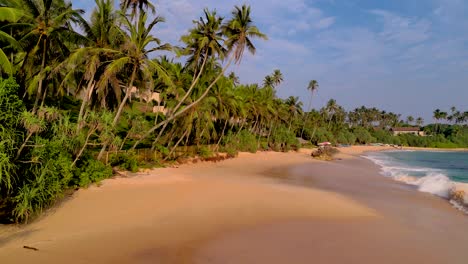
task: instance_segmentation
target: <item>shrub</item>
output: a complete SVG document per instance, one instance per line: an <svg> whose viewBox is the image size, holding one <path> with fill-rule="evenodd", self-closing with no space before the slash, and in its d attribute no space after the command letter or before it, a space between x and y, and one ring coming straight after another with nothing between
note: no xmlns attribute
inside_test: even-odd
<svg viewBox="0 0 468 264"><path fill-rule="evenodd" d="M375 138L373 138L367 129L360 127L358 127L353 129L353 134L354 134L356 138L356 142L362 144L366 144L371 143L375 141Z"/></svg>
<svg viewBox="0 0 468 264"><path fill-rule="evenodd" d="M111 154L109 159L110 161L111 166L116 166L120 168L121 169L127 170L133 172L137 172L138 170L138 161L137 157L134 152L118 152L120 153Z"/></svg>
<svg viewBox="0 0 468 264"><path fill-rule="evenodd" d="M209 158L213 156L213 152L206 146L202 146L197 149L197 155L198 155L202 158L204 159Z"/></svg>
<svg viewBox="0 0 468 264"><path fill-rule="evenodd" d="M75 185L82 187L86 187L93 183L99 182L112 176L112 167L108 166L97 160L89 159L83 163L83 164L80 168L75 170Z"/></svg>
<svg viewBox="0 0 468 264"><path fill-rule="evenodd" d="M270 141L274 150L287 151L291 150L292 149L297 150L299 143L294 133L292 132L284 126L279 127L273 131L270 137Z"/></svg>
<svg viewBox="0 0 468 264"><path fill-rule="evenodd" d="M241 130L237 135L232 133L231 131L224 137L223 141L224 149L227 150L227 151L229 155L229 152L233 153L238 151L242 151L254 153L256 152L258 147L257 142L255 135L246 130Z"/></svg>

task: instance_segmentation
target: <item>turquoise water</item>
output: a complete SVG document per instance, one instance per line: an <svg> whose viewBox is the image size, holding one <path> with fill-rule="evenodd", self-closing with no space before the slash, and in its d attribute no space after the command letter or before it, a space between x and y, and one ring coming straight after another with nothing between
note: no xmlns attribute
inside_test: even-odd
<svg viewBox="0 0 468 264"><path fill-rule="evenodd" d="M382 174L412 184L417 185L419 190L432 193L446 198L456 182L468 183L468 152L454 152L432 151L387 151L389 152L368 153L365 157L371 160L380 166L382 170Z"/></svg>

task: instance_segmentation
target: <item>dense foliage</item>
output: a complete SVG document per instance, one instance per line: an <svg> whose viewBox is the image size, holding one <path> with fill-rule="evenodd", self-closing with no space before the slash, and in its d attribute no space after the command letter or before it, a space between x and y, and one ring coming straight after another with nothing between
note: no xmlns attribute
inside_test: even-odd
<svg viewBox="0 0 468 264"><path fill-rule="evenodd" d="M229 17L222 17L208 8L181 39L181 47L173 47L157 37L159 25L165 21L150 1L120 1L120 11L112 0L95 0L96 5L88 20L84 19L84 10L74 9L71 2L63 0L0 0L0 99L0 220L24 222L59 199L69 190L89 185L112 176L112 165L136 172L141 163L159 164L164 161L176 160L182 156L196 155L206 158L221 150L235 156L238 151L254 152L261 150L288 151L299 147L298 137L314 144L324 141L343 144L364 144L376 142L417 146L442 147L468 147L468 113L452 109L451 115L439 110L434 111L435 124L424 127L428 137L408 135L392 136L388 129L397 126L422 125L422 119L408 118L404 123L397 114L364 107L347 112L332 99L321 109L312 111L312 97L319 86L317 80L311 80L306 88L310 91L310 99L306 110L296 96L284 99L276 97L276 90L283 80L282 71L276 70L265 78L262 84L241 84L237 75L228 72L230 65L241 63L245 51L255 54L255 40L268 38L253 24L250 6L235 6Z"/></svg>

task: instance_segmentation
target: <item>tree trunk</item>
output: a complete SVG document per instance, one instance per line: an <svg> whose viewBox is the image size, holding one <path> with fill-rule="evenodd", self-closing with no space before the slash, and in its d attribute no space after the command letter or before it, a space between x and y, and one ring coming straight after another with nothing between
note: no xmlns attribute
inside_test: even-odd
<svg viewBox="0 0 468 264"><path fill-rule="evenodd" d="M85 109L92 90L93 90L94 82L95 81L90 81L85 91L85 94L81 105L80 110L77 121L77 131L78 133L81 128L81 122L83 118Z"/></svg>
<svg viewBox="0 0 468 264"><path fill-rule="evenodd" d="M79 159L86 148L86 147L88 144L89 139L92 134L94 133L95 129L91 129L88 133L88 134L82 147L76 157L74 161L73 162L71 167L74 167L76 163Z"/></svg>
<svg viewBox="0 0 468 264"><path fill-rule="evenodd" d="M228 120L230 119L226 119L225 124L222 131L221 135L216 145L215 151L217 152L220 144L225 132L226 126L227 128Z"/></svg>
<svg viewBox="0 0 468 264"><path fill-rule="evenodd" d="M179 140L176 143L173 147L167 157L166 155L166 159L165 157L164 160L165 162L173 153L178 146L182 141L187 134L189 130L186 130Z"/></svg>
<svg viewBox="0 0 468 264"><path fill-rule="evenodd" d="M17 152L17 154L15 158L16 161L20 156L21 153L25 146L26 146L27 142L33 134L34 133L28 133L28 134L22 145L20 147Z"/></svg>

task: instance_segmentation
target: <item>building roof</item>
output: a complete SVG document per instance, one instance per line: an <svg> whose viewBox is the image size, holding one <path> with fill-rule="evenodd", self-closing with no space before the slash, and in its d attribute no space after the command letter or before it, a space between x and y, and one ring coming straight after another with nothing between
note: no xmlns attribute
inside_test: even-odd
<svg viewBox="0 0 468 264"><path fill-rule="evenodd" d="M409 132L419 132L420 130L420 128L418 127L395 127L391 129L392 131Z"/></svg>

